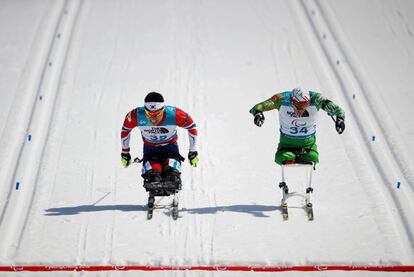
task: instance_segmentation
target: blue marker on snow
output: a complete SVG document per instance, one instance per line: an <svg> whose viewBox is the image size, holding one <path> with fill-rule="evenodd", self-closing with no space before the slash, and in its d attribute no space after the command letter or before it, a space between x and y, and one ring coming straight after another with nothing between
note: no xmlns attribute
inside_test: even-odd
<svg viewBox="0 0 414 277"><path fill-rule="evenodd" d="M28 136L28 141L31 141L32 137L32 135L30 133Z"/></svg>
<svg viewBox="0 0 414 277"><path fill-rule="evenodd" d="M372 137L372 141L376 141L374 140L376 139L374 135Z"/></svg>
<svg viewBox="0 0 414 277"><path fill-rule="evenodd" d="M18 190L20 185L20 183L18 182L16 182L16 190Z"/></svg>
<svg viewBox="0 0 414 277"><path fill-rule="evenodd" d="M399 189L401 184L401 182L399 180L397 183L397 189Z"/></svg>

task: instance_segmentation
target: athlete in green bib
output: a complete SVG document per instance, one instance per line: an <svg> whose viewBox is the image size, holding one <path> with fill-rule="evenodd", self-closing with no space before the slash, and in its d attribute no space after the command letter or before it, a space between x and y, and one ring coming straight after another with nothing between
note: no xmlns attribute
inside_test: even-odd
<svg viewBox="0 0 414 277"><path fill-rule="evenodd" d="M264 122L264 117L263 112L275 109L279 110L280 132L280 139L275 157L275 162L280 165L290 163L297 161L308 162L315 164L319 162L319 156L316 143L316 127L318 110L322 109L328 113L335 121L335 126L338 133L341 135L345 128L345 112L337 105L317 92L311 91L298 87L291 91L287 91L273 95L272 97L256 105L249 111L254 117L254 122L257 126L261 127Z"/></svg>

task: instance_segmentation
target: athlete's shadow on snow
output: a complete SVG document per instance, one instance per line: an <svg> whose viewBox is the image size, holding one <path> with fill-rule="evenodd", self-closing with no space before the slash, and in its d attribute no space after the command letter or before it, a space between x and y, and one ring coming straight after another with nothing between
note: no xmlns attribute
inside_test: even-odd
<svg viewBox="0 0 414 277"><path fill-rule="evenodd" d="M201 214L214 214L232 212L241 213L245 213L250 214L256 217L270 217L271 215L264 214L266 212L281 211L281 206L255 205L234 205L230 206L224 206L208 207L200 208L184 209L180 210L180 213Z"/></svg>
<svg viewBox="0 0 414 277"><path fill-rule="evenodd" d="M209 207L186 209L187 208L180 209L180 213L199 214L216 214L232 212L241 213L245 213L250 214L257 217L270 217L270 215L265 214L266 212L281 211L281 207L277 206L255 205L234 205L230 206L223 206ZM140 211L144 212L148 211L146 205L83 205L79 206L51 208L45 210L47 216L75 215L83 213L108 211L113 210L113 211L134 212Z"/></svg>
<svg viewBox="0 0 414 277"><path fill-rule="evenodd" d="M83 205L79 206L67 207L52 208L45 210L46 214L44 215L49 216L72 215L88 212L97 212L113 210L114 211L132 212L141 211L146 211L147 209L145 205L90 205Z"/></svg>

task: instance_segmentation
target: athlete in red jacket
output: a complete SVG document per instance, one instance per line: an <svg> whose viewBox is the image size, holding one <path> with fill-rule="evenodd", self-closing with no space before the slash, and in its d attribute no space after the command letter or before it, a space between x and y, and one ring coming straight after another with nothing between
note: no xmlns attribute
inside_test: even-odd
<svg viewBox="0 0 414 277"><path fill-rule="evenodd" d="M143 163L142 174L143 178L149 182L157 182L162 179L181 183L180 177L181 167L181 162L185 159L180 155L177 140L177 126L187 129L189 138L189 149L188 158L192 166L196 167L199 159L196 147L197 137L197 132L196 125L193 120L187 113L176 107L164 105L164 100L162 95L156 92L151 92L144 98L145 105L134 109L127 114L124 121L121 134L122 148L121 158L124 167L129 166L131 162L130 149L129 145L130 139L130 133L133 128L138 127L141 133L144 145L143 148Z"/></svg>

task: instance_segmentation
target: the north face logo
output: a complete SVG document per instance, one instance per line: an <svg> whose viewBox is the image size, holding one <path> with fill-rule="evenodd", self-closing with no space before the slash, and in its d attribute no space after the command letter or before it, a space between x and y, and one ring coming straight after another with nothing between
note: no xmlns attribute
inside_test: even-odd
<svg viewBox="0 0 414 277"><path fill-rule="evenodd" d="M153 127L150 129L144 130L144 132L151 134L164 134L169 133L169 130L167 128L161 127Z"/></svg>
<svg viewBox="0 0 414 277"><path fill-rule="evenodd" d="M296 113L291 111L287 111L287 114L291 117L297 118L300 117L309 117L310 115L308 111L306 109L303 113L303 114L300 115Z"/></svg>

